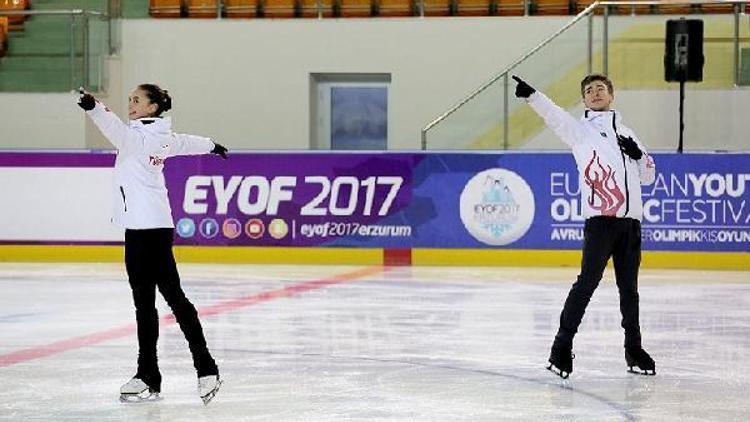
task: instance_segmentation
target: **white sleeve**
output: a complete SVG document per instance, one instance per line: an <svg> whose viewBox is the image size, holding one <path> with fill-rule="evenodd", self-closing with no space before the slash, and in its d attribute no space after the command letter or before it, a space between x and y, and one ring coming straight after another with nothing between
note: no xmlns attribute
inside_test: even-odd
<svg viewBox="0 0 750 422"><path fill-rule="evenodd" d="M542 117L548 127L553 130L558 137L569 146L573 147L578 143L585 139L586 133L583 125L566 111L557 105L545 95L538 91L530 96L527 100L528 103L536 113Z"/></svg>
<svg viewBox="0 0 750 422"><path fill-rule="evenodd" d="M87 114L109 142L119 150L124 151L143 144L142 136L136 131L121 121L115 114L110 111L101 103L97 101L93 110L86 111Z"/></svg>
<svg viewBox="0 0 750 422"><path fill-rule="evenodd" d="M215 146L214 142L209 138L194 135L173 133L173 142L171 145L169 156L188 155L197 155L209 153Z"/></svg>
<svg viewBox="0 0 750 422"><path fill-rule="evenodd" d="M637 160L639 172L639 176L642 185L649 185L655 182L656 176L656 168L655 163L653 159L648 153L643 145L634 135L633 138L634 140L643 154L640 160Z"/></svg>

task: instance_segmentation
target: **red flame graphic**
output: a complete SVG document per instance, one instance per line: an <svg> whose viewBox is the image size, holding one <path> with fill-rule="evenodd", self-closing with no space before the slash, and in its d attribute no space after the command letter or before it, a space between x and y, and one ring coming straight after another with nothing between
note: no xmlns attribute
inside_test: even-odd
<svg viewBox="0 0 750 422"><path fill-rule="evenodd" d="M595 150L591 159L585 170L584 175L585 182L591 189L591 195L588 200L591 207L599 211L601 215L612 216L616 215L617 211L623 204L625 199L623 194L615 180L615 172L608 164L605 168L601 163ZM595 161L598 168L593 166Z"/></svg>

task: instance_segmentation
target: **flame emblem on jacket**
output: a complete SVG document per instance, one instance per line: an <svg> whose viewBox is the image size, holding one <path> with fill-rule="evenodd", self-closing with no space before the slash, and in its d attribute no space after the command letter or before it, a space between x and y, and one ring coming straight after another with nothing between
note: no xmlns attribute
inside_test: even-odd
<svg viewBox="0 0 750 422"><path fill-rule="evenodd" d="M588 199L589 205L594 209L599 211L601 215L612 216L616 215L618 209L623 205L625 198L615 179L615 172L608 164L606 167L601 164L600 158L594 150L593 155L584 172L584 178L585 182L591 189L591 193Z"/></svg>

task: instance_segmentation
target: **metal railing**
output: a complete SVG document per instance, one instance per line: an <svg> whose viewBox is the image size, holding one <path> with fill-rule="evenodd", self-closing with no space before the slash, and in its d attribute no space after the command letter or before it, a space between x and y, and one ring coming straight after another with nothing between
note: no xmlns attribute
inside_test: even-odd
<svg viewBox="0 0 750 422"><path fill-rule="evenodd" d="M71 9L67 10L2 10L2 16L18 16L46 18L51 17L68 17L69 66L70 80L70 89L74 90L81 86L88 89L94 86L98 89L102 89L104 63L93 64L91 60L92 56L92 42L91 31L93 22L102 22L106 24L106 31L101 31L104 35L104 46L99 46L103 51L94 51L102 62L105 56L115 53L118 49L114 42L112 22L108 13L79 9ZM96 84L92 84L91 73L94 66L98 69ZM81 46L79 55L77 47L79 41ZM113 3L108 1L108 5Z"/></svg>
<svg viewBox="0 0 750 422"><path fill-rule="evenodd" d="M602 8L601 39L601 64L600 73L608 74L610 65L609 49L610 45L610 8L621 8L630 6L634 17L637 6L665 6L665 1L599 1L591 4L573 18L562 27L531 50L505 68L428 124L421 131L421 150L426 150L430 147L428 135L458 111L469 106L480 95L485 94L491 89L496 88L498 81L502 86L502 97L501 126L502 140L496 145L501 145L503 149L509 149L509 133L511 125L509 123L509 76L521 65L527 62L530 58L537 57L540 51L569 32L586 19L586 69L589 74L594 72L595 51L594 22L595 11ZM750 0L734 0L680 1L670 1L667 5L671 6L682 5L731 5L733 9L733 30L732 43L733 55L732 64L734 85L738 87L740 78L740 15L744 16Z"/></svg>

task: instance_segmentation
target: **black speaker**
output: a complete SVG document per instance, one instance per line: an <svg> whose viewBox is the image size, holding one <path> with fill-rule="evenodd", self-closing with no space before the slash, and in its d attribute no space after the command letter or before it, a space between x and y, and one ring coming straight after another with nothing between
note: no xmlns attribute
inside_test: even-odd
<svg viewBox="0 0 750 422"><path fill-rule="evenodd" d="M676 82L685 81L698 82L702 81L704 60L703 51L703 21L696 19L668 20L666 27L665 50L664 60L665 82Z"/></svg>

